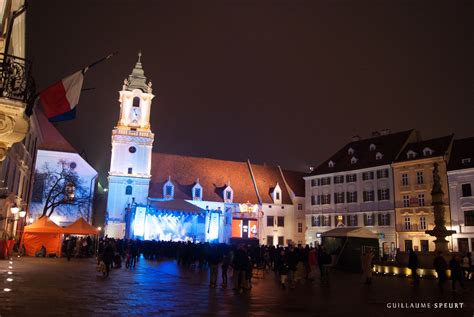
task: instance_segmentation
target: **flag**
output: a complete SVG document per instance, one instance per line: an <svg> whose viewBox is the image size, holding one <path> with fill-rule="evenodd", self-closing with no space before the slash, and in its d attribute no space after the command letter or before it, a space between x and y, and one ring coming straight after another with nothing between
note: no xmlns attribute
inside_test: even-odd
<svg viewBox="0 0 474 317"><path fill-rule="evenodd" d="M76 108L75 108L78 103L83 83L85 69L77 72L63 79L47 88L38 95L42 103L44 112L50 122L70 120L75 118Z"/></svg>

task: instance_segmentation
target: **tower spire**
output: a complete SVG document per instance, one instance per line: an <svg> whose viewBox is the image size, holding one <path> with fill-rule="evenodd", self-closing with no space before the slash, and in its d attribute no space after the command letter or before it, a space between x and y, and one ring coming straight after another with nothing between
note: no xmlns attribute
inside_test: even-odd
<svg viewBox="0 0 474 317"><path fill-rule="evenodd" d="M129 76L128 80L129 84L128 86L128 90L139 89L140 89L144 92L147 92L148 87L146 83L146 78L144 74L144 71L142 66L141 59L142 54L140 49L138 56L138 60L130 75Z"/></svg>

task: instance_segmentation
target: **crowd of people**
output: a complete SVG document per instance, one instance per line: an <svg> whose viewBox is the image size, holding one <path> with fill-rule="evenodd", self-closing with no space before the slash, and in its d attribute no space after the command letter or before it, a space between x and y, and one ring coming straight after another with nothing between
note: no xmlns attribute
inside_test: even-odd
<svg viewBox="0 0 474 317"><path fill-rule="evenodd" d="M232 270L232 289L242 292L252 288L252 277L260 273L273 271L282 289L293 288L301 281L313 281L317 275L322 284L329 284L329 271L333 258L326 250L324 246L319 245L315 247L290 245L286 247L279 246L251 245L240 244L236 245L183 242L115 239L103 238L98 243L89 237L80 238L71 236L64 241L63 248L69 260L72 257L91 257L97 250L98 262L105 277L109 275L111 268L121 268L124 262L127 269L134 269L141 255L147 260L176 259L177 265L182 267L210 271L209 286L213 288L217 287L218 273L220 267L222 287L226 288L229 284L228 271ZM451 271L452 290L455 291L457 283L464 289L464 282L474 277L473 257L470 252L462 255L453 254L448 262L442 254L438 253L434 260L433 265L438 277L438 284L442 292L448 279L447 270ZM360 261L364 280L369 286L372 282L372 275L375 255L372 250L362 252ZM409 250L408 267L412 270L413 284L418 286L419 278L417 273L418 265L418 257L416 252ZM319 270L319 274L314 274Z"/></svg>

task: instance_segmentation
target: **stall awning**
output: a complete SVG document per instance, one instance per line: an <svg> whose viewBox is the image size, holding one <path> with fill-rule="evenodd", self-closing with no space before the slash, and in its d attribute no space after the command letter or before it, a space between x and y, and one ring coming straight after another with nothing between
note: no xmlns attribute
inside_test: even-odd
<svg viewBox="0 0 474 317"><path fill-rule="evenodd" d="M63 228L62 228L56 224L48 217L45 216L40 218L35 222L31 225L25 226L24 231L24 232L37 233L63 233Z"/></svg>
<svg viewBox="0 0 474 317"><path fill-rule="evenodd" d="M99 232L99 230L91 225L85 220L82 217L78 219L73 223L64 229L63 232L66 234L90 235L97 235Z"/></svg>
<svg viewBox="0 0 474 317"><path fill-rule="evenodd" d="M320 235L323 237L346 237L365 238L369 238L378 239L378 237L376 233L374 233L368 229L361 227L340 227L325 232Z"/></svg>
<svg viewBox="0 0 474 317"><path fill-rule="evenodd" d="M158 211L165 212L183 212L198 213L202 213L207 211L199 207L184 200L174 199L175 200L153 201L149 201L151 207Z"/></svg>

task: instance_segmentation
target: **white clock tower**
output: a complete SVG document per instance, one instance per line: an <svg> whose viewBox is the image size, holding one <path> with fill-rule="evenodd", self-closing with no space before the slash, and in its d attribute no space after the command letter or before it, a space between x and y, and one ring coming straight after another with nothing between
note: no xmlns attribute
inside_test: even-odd
<svg viewBox="0 0 474 317"><path fill-rule="evenodd" d="M151 161L154 136L150 128L150 118L151 102L154 97L152 93L151 82L147 84L141 62L141 53L139 53L137 62L132 72L124 82L119 98L120 106L120 116L117 124L112 132L112 145L111 162L108 179L109 183L107 206L108 221L105 233L110 237L123 238L125 234L125 220L126 208L133 202L146 204L151 176Z"/></svg>

